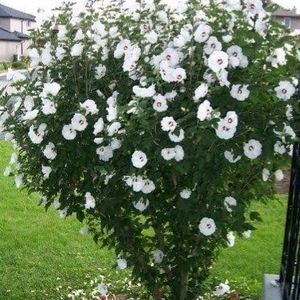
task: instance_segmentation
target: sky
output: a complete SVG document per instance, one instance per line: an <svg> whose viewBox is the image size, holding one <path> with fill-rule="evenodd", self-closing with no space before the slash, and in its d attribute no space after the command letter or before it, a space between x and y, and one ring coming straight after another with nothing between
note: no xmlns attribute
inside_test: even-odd
<svg viewBox="0 0 300 300"><path fill-rule="evenodd" d="M37 10L41 8L47 12L59 5L62 1L60 0L0 0L1 4L9 6L15 8L24 12L27 12L32 14L36 14ZM292 8L294 6L298 7L297 8L299 13L300 13L300 1L298 0L275 0L273 1L283 6L288 8ZM77 1L81 2L84 0L78 0Z"/></svg>

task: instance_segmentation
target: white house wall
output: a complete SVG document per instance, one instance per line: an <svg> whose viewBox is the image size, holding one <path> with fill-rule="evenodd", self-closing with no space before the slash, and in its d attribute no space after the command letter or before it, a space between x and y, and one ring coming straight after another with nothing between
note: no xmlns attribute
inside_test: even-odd
<svg viewBox="0 0 300 300"><path fill-rule="evenodd" d="M10 31L13 32L15 31L22 32L22 21L17 19L10 19Z"/></svg>
<svg viewBox="0 0 300 300"><path fill-rule="evenodd" d="M16 31L21 32L25 34L29 34L29 30L34 28L34 22L24 20L14 19L10 19L10 27L9 31L13 32Z"/></svg>
<svg viewBox="0 0 300 300"><path fill-rule="evenodd" d="M0 42L0 61L11 61L13 57L14 54L16 54L20 55L21 53L21 45L19 42L1 41Z"/></svg>
<svg viewBox="0 0 300 300"><path fill-rule="evenodd" d="M25 40L23 43L23 56L29 56L29 51L30 51L29 47L31 46L32 42L32 40Z"/></svg>

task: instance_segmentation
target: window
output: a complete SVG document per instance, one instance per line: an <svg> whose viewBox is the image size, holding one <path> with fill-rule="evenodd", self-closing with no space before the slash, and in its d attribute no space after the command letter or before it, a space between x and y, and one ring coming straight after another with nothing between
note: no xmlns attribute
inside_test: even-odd
<svg viewBox="0 0 300 300"><path fill-rule="evenodd" d="M30 28L31 26L31 22L29 21L27 21L27 27Z"/></svg>
<svg viewBox="0 0 300 300"><path fill-rule="evenodd" d="M291 18L289 17L285 17L283 22L284 24L285 25L289 28L291 28Z"/></svg>

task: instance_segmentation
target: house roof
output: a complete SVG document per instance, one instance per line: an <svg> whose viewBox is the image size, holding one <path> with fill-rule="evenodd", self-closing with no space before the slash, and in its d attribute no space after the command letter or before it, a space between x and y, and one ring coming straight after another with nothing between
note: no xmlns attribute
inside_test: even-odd
<svg viewBox="0 0 300 300"><path fill-rule="evenodd" d="M21 41L21 37L20 39L15 33L12 33L8 31L1 27L0 28L0 41L8 41L19 42Z"/></svg>
<svg viewBox="0 0 300 300"><path fill-rule="evenodd" d="M16 31L14 31L13 34L14 34L19 38L23 40L23 39L27 40L25 39L30 39L30 36L27 35L23 33Z"/></svg>
<svg viewBox="0 0 300 300"><path fill-rule="evenodd" d="M30 14L25 13L9 7L4 5L0 4L0 17L5 18L10 18L21 19L25 20L34 21L35 23L35 16Z"/></svg>
<svg viewBox="0 0 300 300"><path fill-rule="evenodd" d="M291 10L281 8L279 9L278 10L274 12L274 16L279 17L289 17L300 18L300 14L297 14L296 8L295 8Z"/></svg>

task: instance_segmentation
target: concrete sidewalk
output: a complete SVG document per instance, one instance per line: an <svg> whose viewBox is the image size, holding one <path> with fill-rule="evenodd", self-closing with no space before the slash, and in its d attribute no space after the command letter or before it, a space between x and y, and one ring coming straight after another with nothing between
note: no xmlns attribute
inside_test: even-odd
<svg viewBox="0 0 300 300"><path fill-rule="evenodd" d="M8 73L7 70L6 72L0 73L0 82L3 81L1 82L6 82L6 77ZM18 72L24 74L25 74L29 71L26 69L23 69L19 70L13 70L14 72Z"/></svg>

